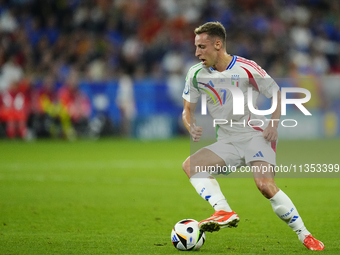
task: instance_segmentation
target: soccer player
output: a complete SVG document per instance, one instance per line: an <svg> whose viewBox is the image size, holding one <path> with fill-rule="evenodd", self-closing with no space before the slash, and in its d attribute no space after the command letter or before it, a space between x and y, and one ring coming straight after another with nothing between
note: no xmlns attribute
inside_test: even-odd
<svg viewBox="0 0 340 255"><path fill-rule="evenodd" d="M208 110L213 119L225 119L230 120L227 124L219 125L217 131L217 142L201 149L186 159L183 165L183 169L189 178L191 183L201 197L209 202L216 211L211 217L200 222L199 225L202 230L212 232L227 227L236 227L239 221L239 217L230 207L221 191L217 180L208 172L196 172L195 166L229 166L238 167L247 165L260 170L253 172L254 179L258 189L271 204L274 212L298 235L298 239L310 250L324 250L323 242L316 240L306 228L295 206L290 199L282 190L278 188L274 180L274 171L265 172L261 170L276 166L276 143L278 136L277 128L281 113L280 103L281 101L279 88L275 81L262 69L254 62L238 56L229 55L226 50L226 30L220 22L208 22L195 29L195 36L196 56L202 61L189 69L183 94L184 107L182 117L185 126L191 135L194 142L198 142L202 134L202 127L196 125L194 112L200 95L206 94ZM277 94L277 107L271 116L271 121L262 116L255 115L247 109L248 87L252 88L252 98L255 106L260 93L273 100L273 93ZM231 93L223 88L223 84L235 85L243 92L245 100L244 115L232 115L233 102ZM231 121L238 123L232 126ZM244 127L241 123L245 123Z"/></svg>

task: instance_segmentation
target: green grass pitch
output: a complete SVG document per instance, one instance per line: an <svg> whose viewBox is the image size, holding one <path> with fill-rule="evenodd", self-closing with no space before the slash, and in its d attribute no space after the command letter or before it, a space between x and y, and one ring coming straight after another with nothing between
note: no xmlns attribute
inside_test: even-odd
<svg viewBox="0 0 340 255"><path fill-rule="evenodd" d="M170 241L171 229L176 222L185 218L193 218L199 221L211 215L213 211L209 204L198 196L181 169L181 165L190 152L189 138L180 138L168 141L158 141L146 142L133 140L113 139L69 142L61 141L39 141L28 143L17 141L0 141L0 254L179 254ZM317 252L308 251L298 240L296 235L273 212L270 204L257 190L252 178L219 178L219 183L231 206L239 215L241 220L239 226L233 229L224 229L215 233L206 233L206 242L198 254L308 254ZM277 183L291 198L297 207L308 229L319 239L323 241L326 247L322 254L339 254L340 248L339 234L340 226L340 178L277 178ZM302 163L339 163L339 140L321 140L319 141L279 141L277 160L279 164Z"/></svg>

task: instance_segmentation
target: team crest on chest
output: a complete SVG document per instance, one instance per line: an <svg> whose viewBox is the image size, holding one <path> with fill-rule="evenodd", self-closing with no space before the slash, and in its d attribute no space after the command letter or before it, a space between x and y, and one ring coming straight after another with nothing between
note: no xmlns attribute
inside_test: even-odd
<svg viewBox="0 0 340 255"><path fill-rule="evenodd" d="M238 87L239 87L239 78L240 80L239 75L231 75L231 85Z"/></svg>

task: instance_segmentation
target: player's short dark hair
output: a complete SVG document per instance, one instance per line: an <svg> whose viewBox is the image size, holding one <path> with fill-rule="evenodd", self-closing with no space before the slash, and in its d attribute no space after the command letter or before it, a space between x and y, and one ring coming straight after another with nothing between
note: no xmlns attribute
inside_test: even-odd
<svg viewBox="0 0 340 255"><path fill-rule="evenodd" d="M221 41L225 49L226 45L226 31L223 25L219 22L208 22L204 24L195 29L194 31L196 35L204 33L207 33L209 36L214 37L218 37Z"/></svg>

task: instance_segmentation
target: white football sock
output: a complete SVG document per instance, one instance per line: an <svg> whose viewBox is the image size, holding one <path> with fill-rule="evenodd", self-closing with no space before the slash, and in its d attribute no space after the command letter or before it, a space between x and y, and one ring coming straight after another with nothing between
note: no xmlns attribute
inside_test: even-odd
<svg viewBox="0 0 340 255"><path fill-rule="evenodd" d="M273 209L277 216L288 224L288 226L292 228L297 234L301 243L305 239L305 235L309 235L310 233L306 228L296 208L288 196L281 190L278 191L273 197L268 200L272 203L271 204Z"/></svg>
<svg viewBox="0 0 340 255"><path fill-rule="evenodd" d="M225 198L221 191L218 183L214 177L207 172L199 172L191 177L190 180L191 184L193 185L197 192L203 199L207 200L216 211L222 210L228 212L232 212L232 211Z"/></svg>

